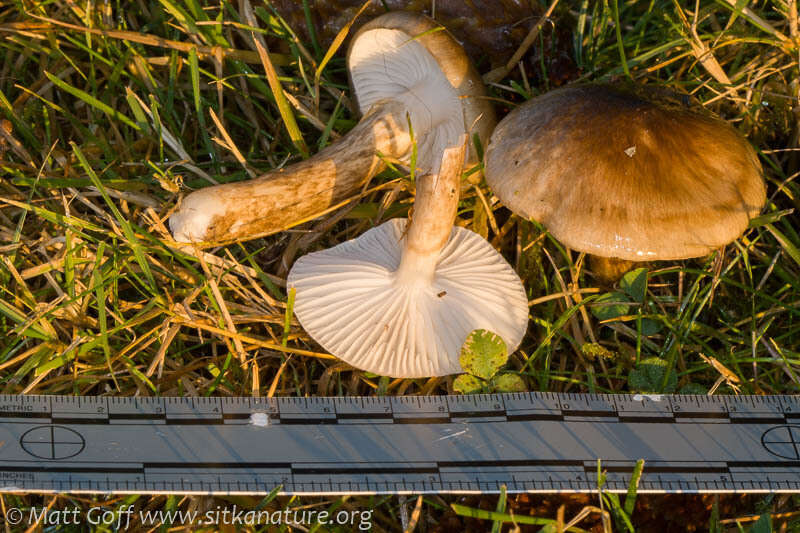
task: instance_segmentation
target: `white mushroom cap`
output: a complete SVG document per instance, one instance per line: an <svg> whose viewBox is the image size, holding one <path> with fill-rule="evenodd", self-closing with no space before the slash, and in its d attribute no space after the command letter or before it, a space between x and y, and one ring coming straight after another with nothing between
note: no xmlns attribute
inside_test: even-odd
<svg viewBox="0 0 800 533"><path fill-rule="evenodd" d="M441 153L449 146L453 146L462 134L476 132L485 143L495 123L494 111L485 96L483 83L461 47L450 34L431 18L406 12L391 12L376 18L360 29L351 42L347 60L351 83L361 112L366 113L373 105L387 98L405 103L416 136L417 146L417 166L421 172L437 172Z"/></svg>
<svg viewBox="0 0 800 533"><path fill-rule="evenodd" d="M417 163L420 169L430 169L438 154L463 132L460 102L455 91L444 76L434 58L422 45L400 30L390 29L376 29L364 33L353 47L350 56L351 76L361 112L367 112L376 102L388 97L403 102L408 111L412 126L419 134Z"/></svg>
<svg viewBox="0 0 800 533"><path fill-rule="evenodd" d="M398 377L416 377L439 376L462 372L459 362L460 350L470 331L480 328L490 330L501 336L512 352L519 345L527 328L528 310L526 294L519 278L508 263L480 235L460 227L453 227L449 239L440 254L431 283L417 283L397 273L401 260L406 219L393 219L335 247L303 256L295 263L288 276L287 286L296 288L295 313L305 330L326 350L354 366L377 374Z"/></svg>
<svg viewBox="0 0 800 533"><path fill-rule="evenodd" d="M385 14L367 23L353 38L348 55L348 64L353 91L363 115L358 124L342 138L307 160L262 175L254 179L227 183L193 192L182 201L178 211L170 217L170 227L176 240L206 246L250 239L271 234L320 215L333 206L351 198L373 176L386 167L384 158L396 158L409 162L412 152L411 122L417 147L416 167L420 174L438 171L440 154L465 134L477 137L485 145L495 124L495 116L480 78L460 45L432 19L411 13L395 12ZM462 158L471 161L476 159L474 151Z"/></svg>

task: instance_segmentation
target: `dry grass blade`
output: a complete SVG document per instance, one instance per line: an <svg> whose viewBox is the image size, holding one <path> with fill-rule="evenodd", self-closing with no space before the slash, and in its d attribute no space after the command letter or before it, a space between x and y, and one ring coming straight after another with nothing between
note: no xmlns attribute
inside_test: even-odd
<svg viewBox="0 0 800 533"><path fill-rule="evenodd" d="M673 0L676 11L679 15L686 31L688 32L686 39L691 48L694 55L707 72L712 75L717 82L727 87L731 85L731 81L705 42L702 41L697 32L697 23L696 19L697 13L695 13L695 20L690 23L677 0ZM728 90L735 93L735 87Z"/></svg>
<svg viewBox="0 0 800 533"><path fill-rule="evenodd" d="M413 533L416 527L419 522L421 516L423 500L423 496L419 495L417 498L416 503L409 520L407 527L404 528L404 533Z"/></svg>
<svg viewBox="0 0 800 533"><path fill-rule="evenodd" d="M319 114L320 90L320 81L322 73L327 65L341 46L348 34L352 26L356 20L371 3L373 0L366 0L361 6L355 14L343 28L337 34L315 71L314 80L314 92L315 112Z"/></svg>
<svg viewBox="0 0 800 533"><path fill-rule="evenodd" d="M276 373L268 390L267 395L268 398L274 397L276 391L287 365L291 359L291 354L281 364Z"/></svg>
<svg viewBox="0 0 800 533"><path fill-rule="evenodd" d="M753 24L774 37L783 42L791 42L788 37L776 29L768 22L757 14L751 9L745 5L743 5L735 0L725 0L734 10L738 10L741 14L751 21ZM797 48L800 44L800 43L795 43L793 47ZM790 0L790 4L795 2Z"/></svg>
<svg viewBox="0 0 800 533"><path fill-rule="evenodd" d="M554 11L560 0L553 0L538 22L531 29L525 39L513 55L504 66L493 70L483 76L484 83L489 84L495 83L501 80L513 70L525 54L534 43L542 28Z"/></svg>
<svg viewBox="0 0 800 533"><path fill-rule="evenodd" d="M254 64L261 63L262 60L258 54L251 51L219 47L212 47L161 38L157 36L122 30L106 30L76 25L46 17L30 14L33 18L44 21L47 25L40 24L33 26L21 24L6 24L0 25L0 32L42 32L46 31L57 32L59 27L89 34L138 43L148 46L152 46L175 50L188 53L192 48L196 49L200 57L207 58L212 58L220 56L231 59L235 59ZM270 61L274 64L282 66L289 64L289 59L285 56L278 54L271 54Z"/></svg>
<svg viewBox="0 0 800 533"><path fill-rule="evenodd" d="M310 110L303 105L299 100L290 93L286 92L285 95L286 98L292 105L297 110L315 127L321 132L325 132L328 128L325 123ZM336 132L330 129L330 138L336 139L342 137Z"/></svg>
<svg viewBox="0 0 800 533"><path fill-rule="evenodd" d="M300 355L322 359L335 360L335 357L328 354L282 346L278 343L272 342L259 338L215 326L189 318L181 314L173 314L173 319L177 324L219 335L227 339L235 339L244 344L250 345L244 350L248 351L255 348L266 348L274 351Z"/></svg>
<svg viewBox="0 0 800 533"><path fill-rule="evenodd" d="M157 368L162 369L163 367L164 359L167 350L180 329L180 326L174 324L170 325L165 334L163 340L159 349L145 373L146 376L151 377Z"/></svg>
<svg viewBox="0 0 800 533"><path fill-rule="evenodd" d="M726 525L731 524L736 525L758 521L762 515L751 515L749 516L742 516L734 518L722 519L718 522L722 525ZM773 521L778 520L783 520L800 516L800 511L791 511L793 512L779 513L771 513L771 517Z"/></svg>
<svg viewBox="0 0 800 533"><path fill-rule="evenodd" d="M234 142L230 135L216 114L213 109L209 109L209 113L216 126L224 139L213 138L217 143L231 151L236 159L245 170L251 178L256 177L256 172L251 169L247 163L241 152Z"/></svg>
<svg viewBox="0 0 800 533"><path fill-rule="evenodd" d="M570 528L578 524L588 516L594 513L600 514L603 528L604 533L612 533L611 521L611 517L608 511L594 506L586 506L568 523L564 527L565 530Z"/></svg>
<svg viewBox="0 0 800 533"><path fill-rule="evenodd" d="M5 145L10 146L12 150L22 158L25 163L34 168L37 166L28 152L24 147L13 135L11 129L11 123L5 119L3 122L3 127L0 127L0 141ZM2 146L0 146L0 157L2 154Z"/></svg>

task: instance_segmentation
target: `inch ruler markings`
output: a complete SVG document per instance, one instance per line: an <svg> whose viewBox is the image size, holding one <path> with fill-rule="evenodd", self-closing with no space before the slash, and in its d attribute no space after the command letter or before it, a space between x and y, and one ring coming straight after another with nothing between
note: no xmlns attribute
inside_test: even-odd
<svg viewBox="0 0 800 533"><path fill-rule="evenodd" d="M0 395L0 490L22 492L265 494L280 485L284 494L435 493L498 492L503 484L509 492L592 492L597 490L597 458L608 475L604 490L626 492L636 460L646 460L639 492L800 492L800 397L791 396L737 396L561 394L535 392L494 395L415 397L273 398L157 398Z"/></svg>

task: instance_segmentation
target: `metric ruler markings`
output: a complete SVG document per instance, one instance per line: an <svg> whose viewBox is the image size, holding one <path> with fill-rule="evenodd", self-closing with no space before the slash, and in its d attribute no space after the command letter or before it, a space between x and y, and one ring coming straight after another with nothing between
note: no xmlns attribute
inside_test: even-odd
<svg viewBox="0 0 800 533"><path fill-rule="evenodd" d="M670 396L532 393L517 394L424 397L312 398L156 398L25 396L0 396L0 486L9 491L265 493L280 485L286 494L465 492L497 492L503 484L512 492L596 491L597 458L608 475L605 489L625 492L637 459L646 459L640 490L647 492L800 492L800 402L793 396Z"/></svg>
<svg viewBox="0 0 800 533"><path fill-rule="evenodd" d="M162 421L166 423L204 424L232 420L248 420L253 412L262 412L268 415L272 423L345 423L355 420L389 420L394 423L443 422L465 419L542 420L566 420L576 418L613 418L622 421L653 422L719 419L731 423L788 423L800 419L800 399L792 396L703 396L572 394L540 393L535 392L495 395L442 396L427 397L289 398L232 398L212 397L162 398L27 396L0 395L0 418L40 418L64 424L113 423L117 421Z"/></svg>

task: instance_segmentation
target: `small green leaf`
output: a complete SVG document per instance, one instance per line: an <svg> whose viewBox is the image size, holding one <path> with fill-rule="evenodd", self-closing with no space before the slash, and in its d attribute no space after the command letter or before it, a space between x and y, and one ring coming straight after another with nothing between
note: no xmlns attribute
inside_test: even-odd
<svg viewBox="0 0 800 533"><path fill-rule="evenodd" d="M506 345L502 338L493 332L481 329L477 329L471 332L462 347L460 361L462 368L468 373L483 379L488 380L506 363L508 356Z"/></svg>
<svg viewBox="0 0 800 533"><path fill-rule="evenodd" d="M591 306L591 312L598 320L610 320L627 314L630 306L628 302L625 294L618 292L613 292L600 295Z"/></svg>
<svg viewBox="0 0 800 533"><path fill-rule="evenodd" d="M503 373L493 377L490 383L491 388L493 392L504 393L523 392L528 391L524 380L519 375L511 373Z"/></svg>
<svg viewBox="0 0 800 533"><path fill-rule="evenodd" d="M651 357L642 360L629 374L628 383L632 391L644 393L670 393L674 392L677 386L677 376L671 372L663 391L658 390L668 368L668 362L658 357Z"/></svg>
<svg viewBox="0 0 800 533"><path fill-rule="evenodd" d="M620 288L636 302L641 303L644 301L647 288L647 278L648 270L645 268L639 268L628 272L624 275L620 281Z"/></svg>
<svg viewBox="0 0 800 533"><path fill-rule="evenodd" d="M454 379L453 386L454 391L463 394L476 394L481 392L483 388L483 382L474 376L467 374L461 374Z"/></svg>

